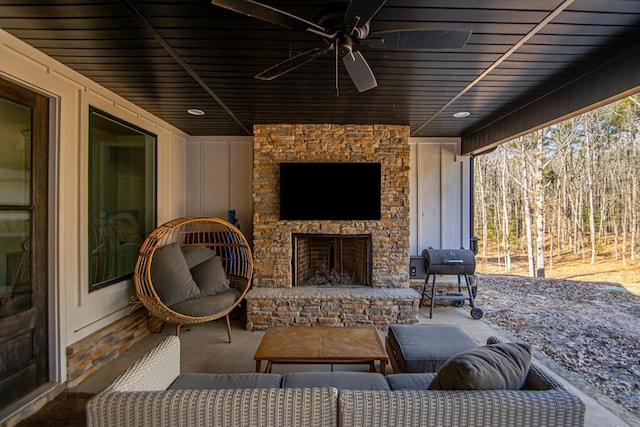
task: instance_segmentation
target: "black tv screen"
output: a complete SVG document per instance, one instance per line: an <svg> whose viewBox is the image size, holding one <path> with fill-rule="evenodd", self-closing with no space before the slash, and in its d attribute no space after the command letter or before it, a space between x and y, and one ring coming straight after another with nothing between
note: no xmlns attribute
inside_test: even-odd
<svg viewBox="0 0 640 427"><path fill-rule="evenodd" d="M381 216L381 163L308 163L300 162L296 163L282 162L280 166L280 220L379 220Z"/></svg>

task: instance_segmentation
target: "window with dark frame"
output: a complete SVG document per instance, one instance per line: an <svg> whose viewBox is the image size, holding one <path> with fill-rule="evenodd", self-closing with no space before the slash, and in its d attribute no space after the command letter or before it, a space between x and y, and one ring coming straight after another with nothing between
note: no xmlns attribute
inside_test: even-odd
<svg viewBox="0 0 640 427"><path fill-rule="evenodd" d="M156 150L157 136L91 106L89 112L89 195L88 199L89 253L89 291L93 291L126 279L132 276L140 247L145 238L156 226Z"/></svg>

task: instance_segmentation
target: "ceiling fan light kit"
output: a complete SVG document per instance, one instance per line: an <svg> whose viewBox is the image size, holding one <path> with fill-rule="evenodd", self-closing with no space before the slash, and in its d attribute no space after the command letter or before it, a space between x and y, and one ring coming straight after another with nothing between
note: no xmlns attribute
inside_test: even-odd
<svg viewBox="0 0 640 427"><path fill-rule="evenodd" d="M423 50L438 50L459 49L465 46L471 34L471 30L447 29L432 29L428 28L408 30L402 29L377 32L370 32L371 20L385 4L387 0L357 0L332 2L321 8L313 22L267 5L251 0L212 0L212 4L247 16L290 29L313 33L321 39L322 47L312 49L291 57L254 76L261 80L272 80L308 63L332 50L336 50L336 60L341 57L347 73L359 92L364 92L377 86L376 77L359 49ZM338 79L336 73L336 93Z"/></svg>

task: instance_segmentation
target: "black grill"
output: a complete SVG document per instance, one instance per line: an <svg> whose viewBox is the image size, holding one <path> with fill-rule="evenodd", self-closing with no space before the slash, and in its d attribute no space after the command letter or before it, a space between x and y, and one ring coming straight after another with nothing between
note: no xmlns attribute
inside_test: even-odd
<svg viewBox="0 0 640 427"><path fill-rule="evenodd" d="M473 275L475 272L475 257L473 251L466 249L424 249L423 254L425 259L427 275L431 274L448 275Z"/></svg>
<svg viewBox="0 0 640 427"><path fill-rule="evenodd" d="M435 304L435 300L453 300L456 307L462 307L467 299L471 307L471 316L475 319L480 319L483 315L482 310L476 307L474 301L477 291L477 286L474 274L475 272L475 255L472 250L464 249L436 249L431 248L423 250L422 254L425 260L426 274L426 278L423 293L423 298L429 298L431 302L430 317L432 317ZM455 275L458 279L458 292L436 291L436 275ZM462 287L462 278L464 278L465 285L467 292L463 292ZM429 293L429 279L432 279L431 288Z"/></svg>

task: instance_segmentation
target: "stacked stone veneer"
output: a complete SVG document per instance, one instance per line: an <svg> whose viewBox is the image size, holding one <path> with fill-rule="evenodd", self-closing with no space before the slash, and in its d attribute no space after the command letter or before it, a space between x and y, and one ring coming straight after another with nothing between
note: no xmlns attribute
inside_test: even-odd
<svg viewBox="0 0 640 427"><path fill-rule="evenodd" d="M381 325L400 322L409 323L417 322L418 300L420 296L409 287L410 231L409 182L410 155L409 128L405 126L385 125L276 124L254 126L253 207L254 211L253 224L254 287L247 296L247 328L262 329L273 324L329 324L337 326L356 323ZM379 162L381 166L381 219L360 221L279 221L279 166L280 162ZM333 294L325 289L315 291L292 288L292 233L342 234L347 235L370 234L372 242L372 287L355 293L342 291ZM389 288L397 289L391 297L384 292Z"/></svg>
<svg viewBox="0 0 640 427"><path fill-rule="evenodd" d="M67 387L74 387L100 368L118 357L143 338L161 327L162 321L150 315L147 310L140 308L130 314L78 341L67 347Z"/></svg>
<svg viewBox="0 0 640 427"><path fill-rule="evenodd" d="M247 328L251 330L263 330L270 326L352 326L373 325L381 328L390 324L408 324L417 323L420 296L415 290L408 288L375 288L359 287L345 288L300 287L292 289L276 288L254 288L247 300Z"/></svg>

